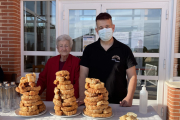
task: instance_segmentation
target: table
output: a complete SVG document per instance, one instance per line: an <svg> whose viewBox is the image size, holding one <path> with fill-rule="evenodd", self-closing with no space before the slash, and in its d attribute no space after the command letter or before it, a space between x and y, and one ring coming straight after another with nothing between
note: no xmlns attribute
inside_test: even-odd
<svg viewBox="0 0 180 120"><path fill-rule="evenodd" d="M85 117L81 114L77 116L69 118L61 118L57 116L53 116L48 112L54 108L54 106L53 102L50 102L44 101L45 105L46 105L47 111L46 113L40 116L34 117L22 117L18 116L12 111L9 113L4 113L0 112L0 120L25 120L23 119L30 120L96 120L96 118L89 118ZM109 104L110 107L111 105L114 114L113 117L109 118L109 120L119 120L119 117L127 113L128 112L133 112L137 114L138 116L138 120L162 120L158 115L155 110L154 110L152 106L148 106L148 112L147 114L143 114L139 113L139 109L138 105L134 105L131 107L120 107L119 104ZM82 109L86 106L81 106L78 109L84 110Z"/></svg>

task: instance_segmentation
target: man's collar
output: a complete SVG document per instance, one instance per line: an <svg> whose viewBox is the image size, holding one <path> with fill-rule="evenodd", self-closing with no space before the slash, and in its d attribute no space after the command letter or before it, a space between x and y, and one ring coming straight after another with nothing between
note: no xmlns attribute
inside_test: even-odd
<svg viewBox="0 0 180 120"><path fill-rule="evenodd" d="M119 43L113 36L113 41L114 39L113 44L110 48L112 48L119 47ZM97 42L98 47L100 45L101 47L100 41L100 37Z"/></svg>

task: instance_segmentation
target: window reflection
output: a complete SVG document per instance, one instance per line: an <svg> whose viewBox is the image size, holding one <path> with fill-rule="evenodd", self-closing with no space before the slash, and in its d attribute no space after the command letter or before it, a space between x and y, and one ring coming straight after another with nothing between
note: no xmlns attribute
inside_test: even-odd
<svg viewBox="0 0 180 120"><path fill-rule="evenodd" d="M137 63L136 67L136 71L137 75L154 76L158 76L158 66L159 58L155 57L135 57Z"/></svg>
<svg viewBox="0 0 180 120"><path fill-rule="evenodd" d="M142 89L142 86L140 85L146 84L146 89L148 92L148 100L157 100L157 90L158 80L139 80L141 79L137 80L137 84L133 99L139 99L140 98L139 94L141 89Z"/></svg>
<svg viewBox="0 0 180 120"><path fill-rule="evenodd" d="M24 1L24 6L25 8L31 10L29 11L35 12L35 8L34 10L35 6L35 2L33 1Z"/></svg>
<svg viewBox="0 0 180 120"><path fill-rule="evenodd" d="M24 58L24 72L35 72L39 73L43 71L46 63L47 63L47 60L53 56L29 56L25 55Z"/></svg>
<svg viewBox="0 0 180 120"><path fill-rule="evenodd" d="M109 12L112 16L117 15L117 16L120 15L132 15L133 11L132 9L127 10L129 9L122 9L120 10L108 10L108 14Z"/></svg>
<svg viewBox="0 0 180 120"><path fill-rule="evenodd" d="M111 14L113 22L115 25L115 30L113 36L118 40L129 46L133 52L135 52L134 50L137 45L139 40L141 40L143 45L147 50L142 51L136 51L142 53L144 53L148 52L149 53L159 53L160 38L161 22L161 9L126 9L112 10L110 9L106 11L110 14Z"/></svg>
<svg viewBox="0 0 180 120"><path fill-rule="evenodd" d="M72 51L82 52L87 45L92 43L94 42L96 38L95 33L95 22L96 14L96 10L69 10L69 33L70 37L73 39L73 44Z"/></svg>
<svg viewBox="0 0 180 120"><path fill-rule="evenodd" d="M44 1L37 1L37 14L41 16L42 18L43 16L45 20L46 10L46 2Z"/></svg>
<svg viewBox="0 0 180 120"><path fill-rule="evenodd" d="M92 16L96 15L96 10L82 10L84 11L84 15L94 15Z"/></svg>
<svg viewBox="0 0 180 120"><path fill-rule="evenodd" d="M24 51L55 51L56 30L55 28L56 24L56 2L54 1L27 1L29 2L24 1ZM32 5L30 8L29 5Z"/></svg>

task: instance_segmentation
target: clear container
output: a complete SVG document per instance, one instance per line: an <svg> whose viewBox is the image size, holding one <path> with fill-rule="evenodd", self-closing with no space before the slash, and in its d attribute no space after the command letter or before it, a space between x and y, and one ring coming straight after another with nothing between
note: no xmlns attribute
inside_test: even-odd
<svg viewBox="0 0 180 120"><path fill-rule="evenodd" d="M143 86L141 91L140 92L140 97L139 110L140 113L145 114L147 113L148 97L148 93L146 89L145 85L141 85Z"/></svg>
<svg viewBox="0 0 180 120"><path fill-rule="evenodd" d="M11 111L11 88L9 83L5 84L5 86L3 88L3 93L1 103L2 108L2 112L6 113Z"/></svg>
<svg viewBox="0 0 180 120"><path fill-rule="evenodd" d="M1 103L3 92L3 86L1 82L0 84L0 110L2 107L1 108Z"/></svg>
<svg viewBox="0 0 180 120"><path fill-rule="evenodd" d="M17 93L15 89L16 89L16 85L15 82L11 82L11 109L14 110L18 108L18 98L16 97L18 97Z"/></svg>
<svg viewBox="0 0 180 120"><path fill-rule="evenodd" d="M3 86L5 86L5 84L9 83L7 82L9 81L3 81Z"/></svg>

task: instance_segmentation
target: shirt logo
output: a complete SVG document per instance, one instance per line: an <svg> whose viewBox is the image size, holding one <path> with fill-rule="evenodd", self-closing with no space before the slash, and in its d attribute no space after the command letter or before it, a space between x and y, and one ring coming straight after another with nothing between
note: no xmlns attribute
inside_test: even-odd
<svg viewBox="0 0 180 120"><path fill-rule="evenodd" d="M112 60L116 62L120 62L120 57L118 55L114 55L112 58Z"/></svg>

